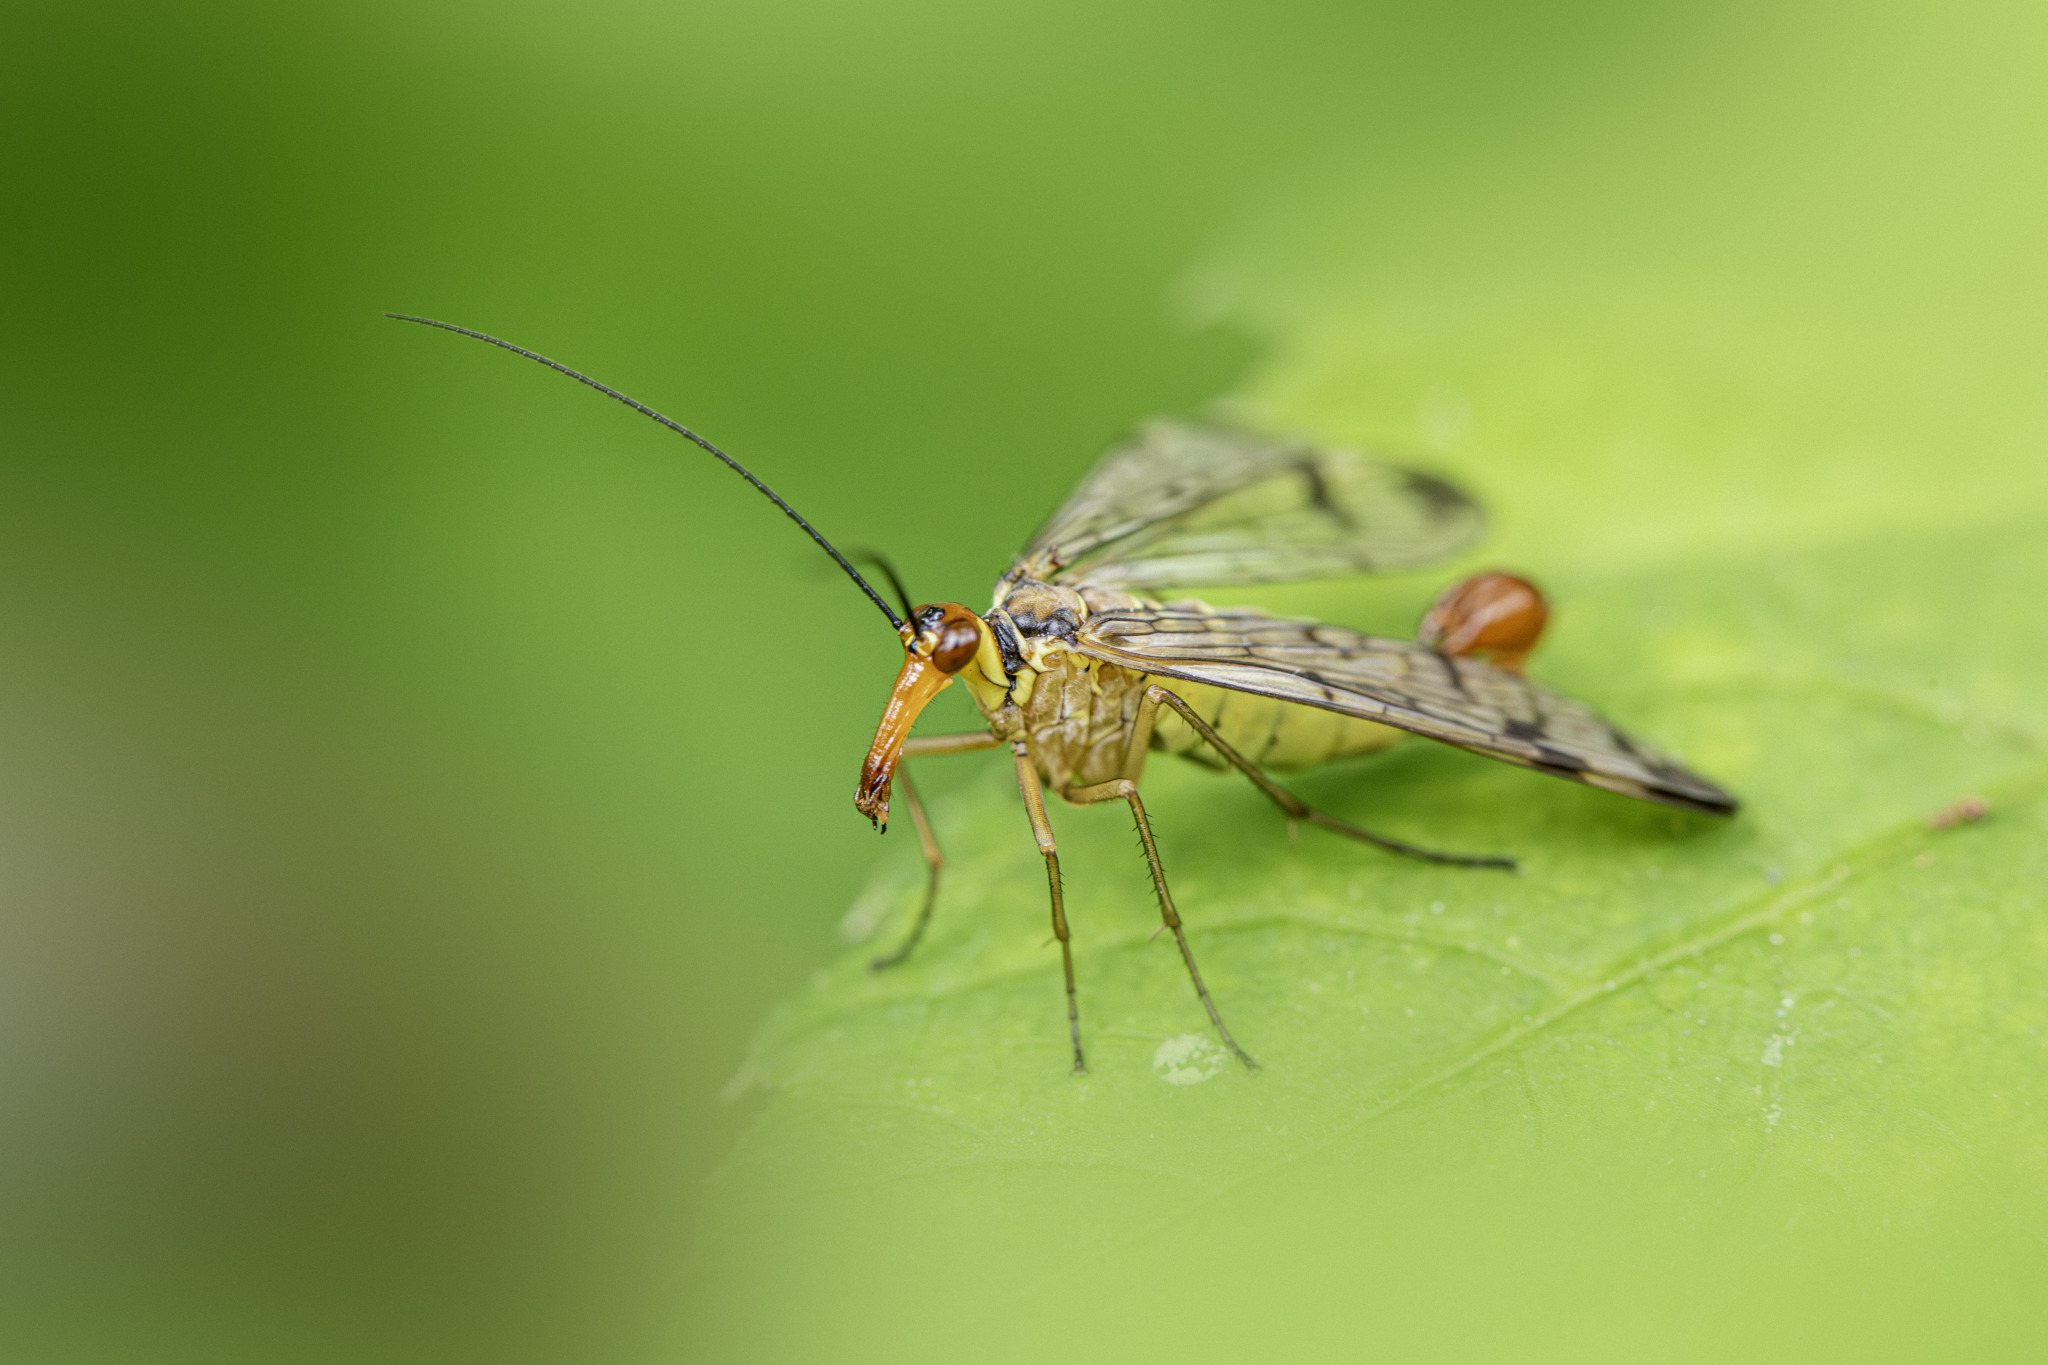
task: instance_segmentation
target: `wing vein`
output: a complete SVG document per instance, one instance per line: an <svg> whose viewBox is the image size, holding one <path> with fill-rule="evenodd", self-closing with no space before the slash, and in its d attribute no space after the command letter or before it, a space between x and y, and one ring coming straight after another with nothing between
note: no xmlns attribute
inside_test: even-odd
<svg viewBox="0 0 2048 1365"><path fill-rule="evenodd" d="M1098 613L1084 624L1075 646L1087 656L1142 672L1376 721L1569 780L1682 808L1728 815L1737 807L1734 797L1604 720L1587 706L1471 658L1453 658L1412 642L1374 637L1312 622L1167 606L1120 609Z"/></svg>

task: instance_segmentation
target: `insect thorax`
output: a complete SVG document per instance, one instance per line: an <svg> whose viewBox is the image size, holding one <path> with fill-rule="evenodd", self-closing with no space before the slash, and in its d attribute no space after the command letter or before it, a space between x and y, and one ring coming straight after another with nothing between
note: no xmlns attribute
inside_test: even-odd
<svg viewBox="0 0 2048 1365"><path fill-rule="evenodd" d="M1027 581L1009 590L987 619L999 637L1011 636L1017 664L1007 691L977 686L974 699L999 734L1021 729L1042 774L1055 791L1112 780L1132 771L1127 762L1139 710L1153 675L1084 656L1073 647L1083 624L1096 613L1156 605L1121 592L1089 588L1079 590ZM1355 717L1161 677L1238 751L1275 768L1302 768L1387 747L1400 733ZM1163 707L1156 717L1149 748L1219 767L1223 761L1176 715Z"/></svg>
<svg viewBox="0 0 2048 1365"><path fill-rule="evenodd" d="M1138 600L1121 593L1096 593L1027 580L998 586L999 599L986 618L997 639L1009 676L1007 691L974 686L975 701L997 733L1022 732L1043 775L1056 791L1120 776L1145 682L1144 675L1091 660L1073 650L1081 625L1095 612L1133 604Z"/></svg>

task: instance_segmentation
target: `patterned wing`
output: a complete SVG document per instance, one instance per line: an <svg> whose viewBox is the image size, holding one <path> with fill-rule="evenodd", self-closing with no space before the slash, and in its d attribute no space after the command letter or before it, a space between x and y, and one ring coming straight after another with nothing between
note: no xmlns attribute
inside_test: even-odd
<svg viewBox="0 0 2048 1365"><path fill-rule="evenodd" d="M1469 750L1630 796L1714 814L1732 814L1737 799L1619 730L1583 705L1477 660L1447 656L1416 643L1372 637L1329 625L1177 604L1164 607L1101 612L1085 621L1075 647L1091 657L1164 678L1174 678L1319 707L1405 729Z"/></svg>
<svg viewBox="0 0 2048 1365"><path fill-rule="evenodd" d="M1141 592L1168 587L1285 581L1414 566L1449 556L1472 542L1483 528L1483 513L1464 493L1435 476L1339 451L1232 430L1163 419L1145 425L1132 440L1107 452L1066 503L1036 535L1006 577Z"/></svg>

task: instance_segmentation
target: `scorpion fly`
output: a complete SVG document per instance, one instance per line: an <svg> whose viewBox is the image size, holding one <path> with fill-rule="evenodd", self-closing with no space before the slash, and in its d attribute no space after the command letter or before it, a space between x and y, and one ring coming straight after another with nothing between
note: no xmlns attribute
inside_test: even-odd
<svg viewBox="0 0 2048 1365"><path fill-rule="evenodd" d="M1382 751L1407 732L1623 795L1714 815L1734 814L1736 799L1573 701L1524 679L1520 665L1544 628L1548 608L1533 584L1505 573L1481 573L1439 596L1414 641L1374 637L1332 625L1155 596L1166 589L1276 582L1413 567L1453 556L1478 537L1484 517L1469 496L1437 476L1336 450L1184 421L1155 420L1106 453L998 580L987 612L951 601L913 607L884 560L880 565L903 599L901 616L837 548L757 477L696 432L580 372L498 338L429 318L389 315L489 342L566 374L684 436L733 469L815 540L891 623L906 654L858 779L855 808L885 830L898 786L929 866L924 898L902 944L872 964L882 969L904 961L926 931L944 863L904 759L1005 748L1012 757L1030 830L1045 861L1053 934L1061 949L1074 1073L1085 1073L1070 935L1046 788L1074 806L1121 801L1131 809L1165 930L1171 930L1195 993L1222 1042L1251 1071L1257 1064L1230 1034L1192 954L1137 786L1155 750L1245 774L1285 815L1404 856L1466 866L1513 868L1512 859L1437 852L1380 836L1308 806L1266 774ZM913 737L912 726L934 696L962 682L987 723L985 732Z"/></svg>

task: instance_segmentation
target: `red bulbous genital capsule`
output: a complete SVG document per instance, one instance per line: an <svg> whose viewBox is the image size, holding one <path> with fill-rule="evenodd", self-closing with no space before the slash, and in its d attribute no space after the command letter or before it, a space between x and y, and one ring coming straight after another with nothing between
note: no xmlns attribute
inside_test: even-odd
<svg viewBox="0 0 2048 1365"><path fill-rule="evenodd" d="M1496 571L1478 574L1452 586L1439 596L1423 619L1417 635L1421 643L1453 655L1476 655L1507 671L1520 673L1525 658L1538 642L1548 620L1548 606L1536 585L1518 576Z"/></svg>

